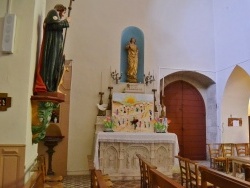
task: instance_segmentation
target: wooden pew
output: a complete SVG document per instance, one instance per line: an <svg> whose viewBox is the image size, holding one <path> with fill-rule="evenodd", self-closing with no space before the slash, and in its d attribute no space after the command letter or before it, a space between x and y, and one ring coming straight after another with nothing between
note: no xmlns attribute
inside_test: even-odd
<svg viewBox="0 0 250 188"><path fill-rule="evenodd" d="M97 170L95 169L92 171L93 175L93 182L91 182L92 187L95 188L107 188L110 186L108 186L106 181L104 180L101 170Z"/></svg>
<svg viewBox="0 0 250 188"><path fill-rule="evenodd" d="M156 169L150 169L151 185L150 187L153 188L184 188L184 186L183 186L172 179L168 177L162 173L160 172Z"/></svg>
<svg viewBox="0 0 250 188"><path fill-rule="evenodd" d="M250 186L250 182L248 182L224 173L222 172L217 171L210 168L208 168L204 166L199 166L199 170L201 174L201 188L207 188L207 182L212 183L215 187L226 188L249 188Z"/></svg>
<svg viewBox="0 0 250 188"><path fill-rule="evenodd" d="M105 187L109 188L113 187L113 184L108 174L102 174L102 171L100 170L95 169L93 161L93 157L91 155L87 155L89 171L90 171L91 184L91 188L105 188Z"/></svg>
<svg viewBox="0 0 250 188"><path fill-rule="evenodd" d="M250 164L242 164L242 168L244 169L245 178L245 182L246 181L250 182Z"/></svg>
<svg viewBox="0 0 250 188"><path fill-rule="evenodd" d="M136 156L138 157L139 161L140 170L141 178L141 187L146 188L148 188L150 186L151 182L150 173L150 169L157 169L157 167L153 165L139 154L137 152Z"/></svg>

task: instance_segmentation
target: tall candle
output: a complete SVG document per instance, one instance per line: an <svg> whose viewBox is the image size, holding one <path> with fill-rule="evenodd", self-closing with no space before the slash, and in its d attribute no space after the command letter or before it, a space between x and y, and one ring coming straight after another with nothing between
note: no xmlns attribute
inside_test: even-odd
<svg viewBox="0 0 250 188"><path fill-rule="evenodd" d="M162 82L162 96L164 96L164 77L161 79L163 79Z"/></svg>
<svg viewBox="0 0 250 188"><path fill-rule="evenodd" d="M109 79L109 86L111 86L111 66L110 66Z"/></svg>
<svg viewBox="0 0 250 188"><path fill-rule="evenodd" d="M102 71L101 73L101 93L102 91Z"/></svg>
<svg viewBox="0 0 250 188"><path fill-rule="evenodd" d="M153 71L153 78L154 79L155 79L154 73L154 69ZM154 80L153 79L153 81L153 90L155 85L154 84Z"/></svg>

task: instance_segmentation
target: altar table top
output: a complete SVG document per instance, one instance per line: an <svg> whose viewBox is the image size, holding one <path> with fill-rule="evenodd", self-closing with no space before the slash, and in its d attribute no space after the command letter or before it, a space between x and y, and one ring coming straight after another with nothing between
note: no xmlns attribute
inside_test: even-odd
<svg viewBox="0 0 250 188"><path fill-rule="evenodd" d="M94 160L95 168L99 168L98 152L99 150L99 142L114 142L133 143L173 143L174 145L174 156L178 155L179 151L179 147L177 135L173 133L149 133L141 132L137 133L125 132L97 132L95 135L95 143Z"/></svg>

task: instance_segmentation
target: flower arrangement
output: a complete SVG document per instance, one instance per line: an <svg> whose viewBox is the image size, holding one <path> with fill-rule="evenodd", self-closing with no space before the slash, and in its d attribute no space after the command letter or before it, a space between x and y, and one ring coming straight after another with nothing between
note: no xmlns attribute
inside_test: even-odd
<svg viewBox="0 0 250 188"><path fill-rule="evenodd" d="M163 118L157 118L156 120L155 118L153 125L154 123L154 126L155 132L160 133L165 133L167 129L167 125L168 126L166 118L162 119Z"/></svg>
<svg viewBox="0 0 250 188"><path fill-rule="evenodd" d="M113 121L112 117L108 116L106 116L106 118L104 120L104 131L107 132L112 132L114 127L116 126L114 121Z"/></svg>

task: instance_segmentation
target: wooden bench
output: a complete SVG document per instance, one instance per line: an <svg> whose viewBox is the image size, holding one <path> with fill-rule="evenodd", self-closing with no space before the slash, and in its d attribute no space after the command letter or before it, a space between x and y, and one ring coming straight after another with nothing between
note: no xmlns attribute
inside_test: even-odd
<svg viewBox="0 0 250 188"><path fill-rule="evenodd" d="M87 155L89 171L90 171L91 184L91 188L109 188L113 187L113 184L108 174L102 174L102 171L100 170L95 169L93 161L93 157L91 155Z"/></svg>
<svg viewBox="0 0 250 188"><path fill-rule="evenodd" d="M207 188L207 182L212 183L215 187L226 188L249 188L250 186L250 182L245 181L240 179L216 170L211 169L204 166L199 166L199 170L201 174L201 188Z"/></svg>
<svg viewBox="0 0 250 188"><path fill-rule="evenodd" d="M162 173L160 172L156 169L150 169L151 185L150 187L153 188L184 188L184 186L183 186L172 179L168 177Z"/></svg>
<svg viewBox="0 0 250 188"><path fill-rule="evenodd" d="M242 168L244 169L245 178L245 182L246 181L250 182L250 164L242 164Z"/></svg>
<svg viewBox="0 0 250 188"><path fill-rule="evenodd" d="M141 187L146 188L148 188L150 184L151 180L149 173L150 175L150 169L157 169L157 167L153 165L143 157L139 154L137 152L136 156L138 157L139 161L140 170L141 178Z"/></svg>

